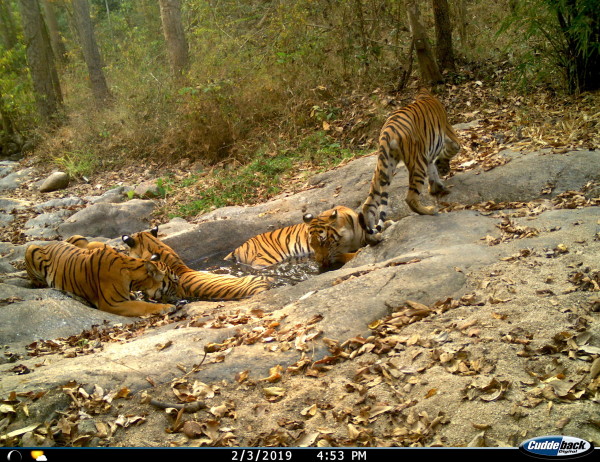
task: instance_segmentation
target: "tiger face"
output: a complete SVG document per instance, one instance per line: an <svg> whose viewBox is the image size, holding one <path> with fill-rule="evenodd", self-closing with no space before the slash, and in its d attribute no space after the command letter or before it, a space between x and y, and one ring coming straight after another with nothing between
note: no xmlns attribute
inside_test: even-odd
<svg viewBox="0 0 600 462"><path fill-rule="evenodd" d="M308 226L308 238L316 260L323 269L339 266L351 260L359 249L367 243L365 233L359 222L359 215L350 208L343 206L338 206L319 214L316 218L311 214L304 215L303 220Z"/></svg>
<svg viewBox="0 0 600 462"><path fill-rule="evenodd" d="M153 284L143 289L138 289L143 292L145 296L151 299L166 302L173 302L178 300L177 293L179 285L179 276L168 266L163 262L160 261L160 256L157 254L153 254L150 259L150 262L154 263L159 279L160 285Z"/></svg>

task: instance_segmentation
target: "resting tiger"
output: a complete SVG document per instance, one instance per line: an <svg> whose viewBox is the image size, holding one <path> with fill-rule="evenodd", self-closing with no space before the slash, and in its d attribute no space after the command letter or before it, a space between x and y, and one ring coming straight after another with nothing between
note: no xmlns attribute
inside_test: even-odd
<svg viewBox="0 0 600 462"><path fill-rule="evenodd" d="M122 239L130 248L130 256L145 258L158 253L161 261L166 263L175 273L179 278L177 295L184 298L198 298L208 300L236 300L246 298L264 291L270 288L270 279L262 276L248 276L240 277L224 274L216 274L204 271L197 271L188 267L175 252L175 251L158 239L158 228L154 227L150 232L141 232L131 235L123 235Z"/></svg>
<svg viewBox="0 0 600 462"><path fill-rule="evenodd" d="M269 266L296 258L298 259L312 256L314 252L310 246L309 242L307 225L303 222L295 225L289 226L272 231L260 234L251 238L238 247L223 259L249 265L255 268L260 268Z"/></svg>
<svg viewBox="0 0 600 462"><path fill-rule="evenodd" d="M362 219L367 233L371 234L376 231L381 231L386 218L386 211L388 203L388 188L398 162L403 161L409 173L409 186L406 201L410 208L418 214L431 215L435 214L435 207L421 205L419 197L427 175L429 182L429 193L435 197L449 192L440 179L438 173L444 175L450 171L450 159L456 155L460 149L460 141L448 121L446 112L440 101L426 89L421 89L413 103L392 113L384 124L380 133L377 165L371 183L369 194L362 207Z"/></svg>
<svg viewBox="0 0 600 462"><path fill-rule="evenodd" d="M138 316L169 312L175 309L175 305L134 300L130 300L130 291L140 291L150 298L156 299L173 294L176 286L169 278L164 270L160 270L156 262L133 258L119 252L108 246L89 249L81 248L67 242L61 241L41 246L33 244L26 249L25 258L26 271L34 286L56 288L81 297L100 310L124 316Z"/></svg>
<svg viewBox="0 0 600 462"><path fill-rule="evenodd" d="M344 206L337 206L320 214L316 217L310 214L305 214L303 219L306 224L310 245L314 253L314 258L323 269L338 264L343 264L351 260L359 249L369 243L368 238L372 239L365 231L360 223L359 216L354 210Z"/></svg>
<svg viewBox="0 0 600 462"><path fill-rule="evenodd" d="M323 212L316 217L308 213L303 216L303 223L282 228L255 236L245 242L225 257L226 260L231 260L258 268L265 267L293 259L299 259L313 256L322 268L328 268L336 264L345 263L351 259L359 248L366 245L367 239L376 240L376 236L368 236L360 225L358 214L348 207L340 206Z"/></svg>
<svg viewBox="0 0 600 462"><path fill-rule="evenodd" d="M173 302L177 298L176 295L179 278L169 266L160 261L159 255L155 254L150 256L149 260L155 264L159 271L165 274L165 277L162 281L162 287L159 292L157 292L158 295L162 294L162 302ZM107 251L116 251L114 248L102 242L96 241L90 241L82 235L73 235L64 241L83 249L90 250L99 249L103 249ZM150 297L146 294L143 294L148 298L160 299L154 297ZM178 300L178 307L182 301Z"/></svg>

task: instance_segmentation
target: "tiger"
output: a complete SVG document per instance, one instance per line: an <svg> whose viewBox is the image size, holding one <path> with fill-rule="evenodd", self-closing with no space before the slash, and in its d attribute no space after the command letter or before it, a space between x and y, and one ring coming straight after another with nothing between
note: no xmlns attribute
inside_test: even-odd
<svg viewBox="0 0 600 462"><path fill-rule="evenodd" d="M162 281L162 285L159 294L162 294L162 301L175 301L176 297L176 292L179 278L169 266L160 261L159 255L155 254L150 257L150 261L154 262L159 271L165 274L165 277ZM116 251L114 248L102 242L96 241L90 241L82 235L73 235L64 241L83 249L92 250L100 248L109 251ZM178 299L178 306L184 304L184 301ZM148 298L152 298L145 294L144 295Z"/></svg>
<svg viewBox="0 0 600 462"><path fill-rule="evenodd" d="M368 240L375 238L366 234L363 228L359 225L358 214L353 210L344 206L338 206L315 216L310 213L303 214L303 222L258 235L249 239L226 256L224 260L232 260L238 263L247 264L255 268L262 268L293 259L314 258L319 264L322 270L341 263L345 263L353 257L357 249L365 245Z"/></svg>
<svg viewBox="0 0 600 462"><path fill-rule="evenodd" d="M271 287L271 279L266 277L253 275L241 277L225 274L215 274L210 272L193 270L186 265L173 249L158 239L158 227L153 227L150 232L145 231L129 235L123 235L122 240L129 248L129 254L134 257L141 258L148 258L154 254L159 255L161 260L171 268L179 278L179 283L177 291L178 296L184 298L194 298L208 300L240 300L257 294L267 290Z"/></svg>
<svg viewBox="0 0 600 462"><path fill-rule="evenodd" d="M388 189L397 164L403 160L409 173L409 186L405 201L413 212L424 215L434 215L436 211L434 206L423 206L420 202L420 195L427 175L429 182L429 193L435 197L450 193L440 179L438 174L445 175L450 172L450 160L460 151L460 142L453 128L447 120L447 114L441 102L425 88L421 88L413 103L394 112L387 119L380 132L377 163L370 187L370 191L362 207L360 219L367 233L372 234L376 231L381 231L386 221L386 211L388 204Z"/></svg>
<svg viewBox="0 0 600 462"><path fill-rule="evenodd" d="M309 242L307 224L303 223L296 224L257 235L248 240L224 257L224 260L249 265L255 268L262 268L274 265L288 260L312 257L314 253Z"/></svg>
<svg viewBox="0 0 600 462"><path fill-rule="evenodd" d="M344 206L337 206L332 209L325 211L315 217L309 213L303 215L303 220L307 227L308 238L315 259L323 269L344 264L354 258L358 250L368 244L372 239L361 225L358 214L353 210Z"/></svg>
<svg viewBox="0 0 600 462"><path fill-rule="evenodd" d="M63 240L44 245L30 244L25 251L25 262L26 272L34 287L51 287L71 293L82 298L99 310L128 317L168 313L176 309L175 305L130 299L130 291L140 291L150 298L159 298L172 291L172 286L165 287L163 283L166 276L164 271L159 270L155 262L131 257L120 253L108 246L91 249L81 248Z"/></svg>

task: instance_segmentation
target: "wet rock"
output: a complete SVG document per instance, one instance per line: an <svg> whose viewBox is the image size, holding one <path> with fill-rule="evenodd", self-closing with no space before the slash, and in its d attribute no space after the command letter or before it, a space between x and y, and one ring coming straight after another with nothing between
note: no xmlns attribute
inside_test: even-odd
<svg viewBox="0 0 600 462"><path fill-rule="evenodd" d="M69 183L69 175L64 172L57 171L53 173L43 181L40 187L40 192L50 192L66 188Z"/></svg>

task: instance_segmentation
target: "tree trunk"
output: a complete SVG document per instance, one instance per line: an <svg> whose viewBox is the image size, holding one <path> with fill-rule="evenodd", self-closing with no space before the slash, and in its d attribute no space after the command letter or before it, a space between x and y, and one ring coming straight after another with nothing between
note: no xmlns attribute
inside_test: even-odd
<svg viewBox="0 0 600 462"><path fill-rule="evenodd" d="M43 120L47 122L54 120L62 106L62 95L51 48L49 42L47 31L40 10L37 0L20 0L20 7L24 37L27 49L27 60L33 83L37 109Z"/></svg>
<svg viewBox="0 0 600 462"><path fill-rule="evenodd" d="M57 60L63 63L66 63L66 49L64 43L60 34L53 4L48 0L40 0L45 19L47 25L52 49Z"/></svg>
<svg viewBox="0 0 600 462"><path fill-rule="evenodd" d="M433 56L427 35L426 30L420 21L420 13L416 2L412 2L407 5L407 10L410 28L416 52L421 75L422 82L429 85L443 82L443 78Z"/></svg>
<svg viewBox="0 0 600 462"><path fill-rule="evenodd" d="M455 64L452 41L452 28L450 20L450 12L447 0L432 0L433 12L434 13L436 37L436 50L437 62L440 69L454 71L455 69Z"/></svg>
<svg viewBox="0 0 600 462"><path fill-rule="evenodd" d="M164 36L166 41L170 64L172 73L176 77L180 77L187 67L189 63L188 47L182 23L180 1L178 0L159 0L161 18Z"/></svg>
<svg viewBox="0 0 600 462"><path fill-rule="evenodd" d="M1 33L2 41L7 49L12 49L17 43L17 32L15 22L11 11L9 6L7 2L3 0L0 0L0 29Z"/></svg>
<svg viewBox="0 0 600 462"><path fill-rule="evenodd" d="M88 0L72 0L73 11L76 29L80 40L85 61L87 66L91 84L92 93L98 105L108 102L111 96L109 91L103 71L103 63L95 38L90 16Z"/></svg>
<svg viewBox="0 0 600 462"><path fill-rule="evenodd" d="M458 31L460 39L461 44L463 48L469 48L468 39L468 35L467 30L468 26L467 11L466 0L457 0L456 4L458 20Z"/></svg>

